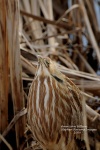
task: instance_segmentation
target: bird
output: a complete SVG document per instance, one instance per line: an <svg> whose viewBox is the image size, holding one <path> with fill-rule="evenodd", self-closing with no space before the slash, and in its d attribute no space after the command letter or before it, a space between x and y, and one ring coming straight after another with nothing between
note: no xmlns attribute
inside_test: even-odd
<svg viewBox="0 0 100 150"><path fill-rule="evenodd" d="M57 64L48 57L45 57L38 55L38 64L36 73L32 83L29 90L28 98L27 111L27 115L28 123L31 129L33 135L36 141L38 141L43 149L44 150L77 150L78 148L76 143L76 139L81 138L82 133L78 133L76 132L76 128L82 126L83 124L83 117L82 100L83 98L81 93L77 86L66 76L59 71Z"/></svg>

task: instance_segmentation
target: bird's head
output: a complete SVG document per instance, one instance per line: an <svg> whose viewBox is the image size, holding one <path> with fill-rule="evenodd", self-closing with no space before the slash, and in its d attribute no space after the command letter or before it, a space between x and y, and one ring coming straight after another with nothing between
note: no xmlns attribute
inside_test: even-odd
<svg viewBox="0 0 100 150"><path fill-rule="evenodd" d="M38 58L38 66L36 75L41 76L51 76L49 75L53 73L52 72L56 67L52 60L48 57L44 57L39 55L37 56Z"/></svg>
<svg viewBox="0 0 100 150"><path fill-rule="evenodd" d="M58 70L57 64L48 57L44 57L39 55L37 56L38 58L38 66L36 74L36 76L40 76L44 77L48 76L52 76L57 80L62 81L64 79L64 75Z"/></svg>

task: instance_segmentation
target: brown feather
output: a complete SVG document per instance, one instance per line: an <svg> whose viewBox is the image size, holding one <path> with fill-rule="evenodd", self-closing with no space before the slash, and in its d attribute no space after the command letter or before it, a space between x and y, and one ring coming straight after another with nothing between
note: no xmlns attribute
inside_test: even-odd
<svg viewBox="0 0 100 150"><path fill-rule="evenodd" d="M28 122L31 128L33 134L35 138L45 149L50 150L76 150L75 143L75 139L78 135L75 135L73 130L69 131L63 131L61 130L61 126L74 126L81 125L83 124L82 115L82 96L80 91L72 81L60 72L59 72L55 63L53 62L48 58L39 57L39 65L36 74L29 91L28 106L27 105L28 113Z"/></svg>

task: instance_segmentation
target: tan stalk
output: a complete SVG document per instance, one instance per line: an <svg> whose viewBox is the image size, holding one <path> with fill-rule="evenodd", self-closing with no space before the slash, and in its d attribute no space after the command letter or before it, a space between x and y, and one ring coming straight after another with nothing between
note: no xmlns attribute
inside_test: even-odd
<svg viewBox="0 0 100 150"><path fill-rule="evenodd" d="M14 115L16 115L19 111L23 109L24 105L23 89L22 84L21 67L20 55L19 44L19 9L18 0L13 0L9 1L7 0L5 1L6 9L6 22L7 28L8 46L9 57L10 71L10 75L11 85L12 95L14 111ZM23 117L15 124L16 138L17 148L19 147L21 140L21 139L24 135L25 125L25 118Z"/></svg>
<svg viewBox="0 0 100 150"><path fill-rule="evenodd" d="M52 4L52 0L46 1L44 1L44 4L42 1L38 0L39 3L43 12L46 19L54 20L53 14L53 10L52 7L53 9ZM55 30L51 25L49 25L48 24L47 29L48 36L50 36L54 33L52 32L56 32L53 30ZM48 38L48 43L51 45L55 45L56 41L54 37L53 37L49 39ZM52 47L49 49L54 52L56 50Z"/></svg>
<svg viewBox="0 0 100 150"><path fill-rule="evenodd" d="M36 0L31 0L30 3L32 15L33 14L40 16L40 9L38 3L38 1ZM39 38L43 36L41 25L41 23L39 22L34 20L34 24L33 22L34 26L34 31L36 35L36 38ZM44 44L43 40L42 40L38 42L40 43L38 44Z"/></svg>
<svg viewBox="0 0 100 150"><path fill-rule="evenodd" d="M93 32L90 24L89 19L87 15L87 14L84 4L83 0L79 0L80 5L83 12L84 20L88 30L90 39L91 40L91 44L93 47L97 55L97 57L100 64L100 50L98 46Z"/></svg>

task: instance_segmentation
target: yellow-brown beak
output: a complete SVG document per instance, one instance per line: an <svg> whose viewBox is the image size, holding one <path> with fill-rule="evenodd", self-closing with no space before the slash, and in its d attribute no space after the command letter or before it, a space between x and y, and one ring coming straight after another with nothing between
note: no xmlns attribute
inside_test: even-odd
<svg viewBox="0 0 100 150"><path fill-rule="evenodd" d="M42 56L41 55L37 55L38 61L40 64L43 64L44 60Z"/></svg>

